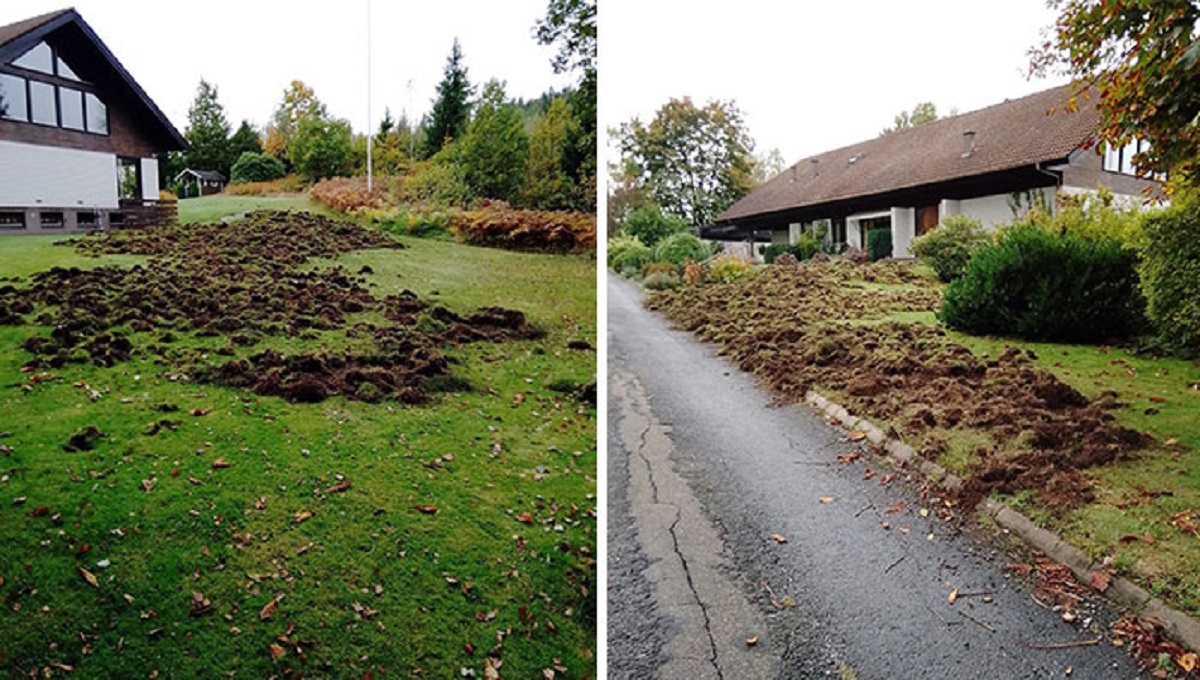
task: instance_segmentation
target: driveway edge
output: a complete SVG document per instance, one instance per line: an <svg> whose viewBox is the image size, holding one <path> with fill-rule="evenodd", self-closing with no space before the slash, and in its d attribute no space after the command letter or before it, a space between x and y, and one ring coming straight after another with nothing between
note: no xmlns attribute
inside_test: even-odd
<svg viewBox="0 0 1200 680"><path fill-rule="evenodd" d="M810 389L805 398L809 405L849 429L863 432L867 441L882 448L895 466L918 470L926 479L949 491L956 492L962 488L963 480L939 465L919 457L914 449L897 438L890 436L873 423L854 415L844 407ZM1102 564L1091 561L1083 551L1065 541L1061 536L1038 526L1025 515L1000 502L987 497L979 507L999 525L1048 557L1068 567L1083 584L1090 584L1092 573L1105 570ZM1200 621L1178 610L1122 576L1112 575L1108 588L1101 594L1114 603L1137 613L1156 617L1164 622L1166 632L1175 640L1195 652L1200 652Z"/></svg>

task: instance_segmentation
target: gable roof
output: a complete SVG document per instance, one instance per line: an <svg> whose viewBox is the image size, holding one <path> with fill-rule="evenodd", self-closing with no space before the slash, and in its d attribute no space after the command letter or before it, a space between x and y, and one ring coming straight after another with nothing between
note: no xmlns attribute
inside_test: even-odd
<svg viewBox="0 0 1200 680"><path fill-rule="evenodd" d="M53 12L0 27L0 63L6 63L16 59L43 40L50 42L65 56L75 72L104 90L122 95L124 99L133 103L135 119L146 126L146 131L165 150L181 150L187 147L187 142L174 126L76 11L72 8Z"/></svg>
<svg viewBox="0 0 1200 680"><path fill-rule="evenodd" d="M224 183L226 179L224 175L218 171L206 170L199 170L190 168L186 168L175 177L177 182L184 174L190 174L204 181L212 181Z"/></svg>
<svg viewBox="0 0 1200 680"><path fill-rule="evenodd" d="M1072 91L1068 84L970 112L946 118L803 159L736 202L717 217L717 225L817 205L1042 164L1064 162L1073 151L1089 144L1099 125L1099 110L1081 97L1077 112L1065 111ZM966 133L973 133L973 146L968 154Z"/></svg>

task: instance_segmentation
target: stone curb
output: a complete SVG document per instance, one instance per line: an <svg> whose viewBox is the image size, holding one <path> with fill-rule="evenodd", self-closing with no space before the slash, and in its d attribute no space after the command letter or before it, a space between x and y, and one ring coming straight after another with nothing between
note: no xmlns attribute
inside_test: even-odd
<svg viewBox="0 0 1200 680"><path fill-rule="evenodd" d="M919 458L912 447L888 435L873 423L853 415L844 407L811 390L806 395L806 403L850 429L861 431L866 435L866 440L884 449L895 465L917 469L927 479L951 492L961 490L963 480L935 463ZM1104 569L1102 564L1092 562L1085 553L1052 532L1037 526L1031 519L1002 503L988 498L979 507L999 525L1051 559L1068 567L1082 583L1089 585L1092 573ZM1200 652L1200 621L1170 606L1162 600L1123 577L1114 575L1103 595L1121 607L1163 620L1167 633L1174 639L1195 652Z"/></svg>

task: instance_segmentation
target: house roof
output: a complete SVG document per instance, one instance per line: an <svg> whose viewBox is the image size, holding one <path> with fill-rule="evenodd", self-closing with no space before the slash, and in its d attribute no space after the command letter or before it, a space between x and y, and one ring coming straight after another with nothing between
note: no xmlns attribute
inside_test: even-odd
<svg viewBox="0 0 1200 680"><path fill-rule="evenodd" d="M135 106L133 114L152 138L156 139L163 150L181 150L187 147L185 139L73 7L50 13L0 27L0 63L12 62L44 39L56 47L80 76L106 91L121 95Z"/></svg>
<svg viewBox="0 0 1200 680"><path fill-rule="evenodd" d="M176 180L186 174L190 174L202 180L206 181L225 182L226 178L222 173L210 170L199 170L190 168L186 168L177 175Z"/></svg>
<svg viewBox="0 0 1200 680"><path fill-rule="evenodd" d="M1032 166L1065 161L1074 150L1089 145L1100 121L1097 107L1080 97L1077 112L1066 111L1072 91L1069 86L1061 86L977 110L891 133L870 140L803 159L770 180L721 213L715 221L719 225L807 207ZM973 132L973 147L966 135Z"/></svg>

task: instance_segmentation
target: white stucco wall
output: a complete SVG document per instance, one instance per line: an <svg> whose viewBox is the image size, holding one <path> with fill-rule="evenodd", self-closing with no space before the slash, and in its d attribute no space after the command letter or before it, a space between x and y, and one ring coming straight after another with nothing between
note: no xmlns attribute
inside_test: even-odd
<svg viewBox="0 0 1200 680"><path fill-rule="evenodd" d="M989 230L1012 222L1017 216L1028 210L1037 199L1035 194L1040 191L1042 204L1053 209L1056 190L1053 186L1021 193L1015 200L1013 194L1001 194L958 201L958 213L968 215L977 219Z"/></svg>
<svg viewBox="0 0 1200 680"><path fill-rule="evenodd" d="M892 235L893 243L892 256L898 258L912 257L908 246L915 235L915 208L892 208L891 213Z"/></svg>
<svg viewBox="0 0 1200 680"><path fill-rule="evenodd" d="M159 182L158 166L157 159L151 158L145 158L141 160L142 186L142 196L144 200L158 200L159 194L158 190Z"/></svg>
<svg viewBox="0 0 1200 680"><path fill-rule="evenodd" d="M0 207L86 208L117 209L116 160L114 154L0 141ZM154 172L157 179L156 162Z"/></svg>

